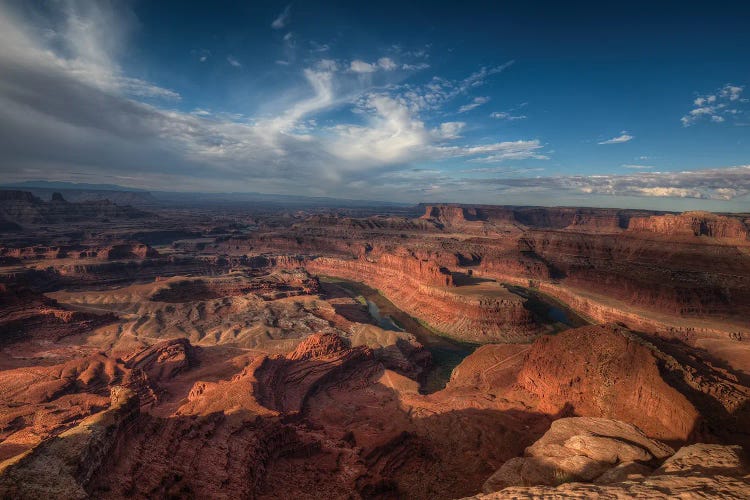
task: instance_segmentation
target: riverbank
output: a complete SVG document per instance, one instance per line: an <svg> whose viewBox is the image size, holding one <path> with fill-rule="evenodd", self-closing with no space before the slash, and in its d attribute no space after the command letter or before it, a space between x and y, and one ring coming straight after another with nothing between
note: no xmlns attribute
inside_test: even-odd
<svg viewBox="0 0 750 500"><path fill-rule="evenodd" d="M354 298L363 297L370 318L382 328L409 332L417 339L432 356L432 362L430 368L423 373L419 380L421 393L431 393L443 389L450 379L453 369L460 364L463 359L472 353L480 345L453 339L430 328L418 319L411 316L399 309L377 290L359 282L326 276L319 276L325 293L327 287L337 287L345 291Z"/></svg>

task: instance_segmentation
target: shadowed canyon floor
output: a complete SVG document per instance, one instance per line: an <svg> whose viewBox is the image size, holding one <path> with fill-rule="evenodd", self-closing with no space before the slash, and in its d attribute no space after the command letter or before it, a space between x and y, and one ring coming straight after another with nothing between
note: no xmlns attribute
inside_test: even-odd
<svg viewBox="0 0 750 500"><path fill-rule="evenodd" d="M48 202L22 192L0 192L0 220L12 229L0 237L0 496L11 498L573 498L688 497L746 498L750 493L750 328L750 243L747 217L704 213L664 214L628 210L440 205L419 207L411 213L366 213L322 209L289 213L272 210L137 210L105 202L73 203L59 196Z"/></svg>

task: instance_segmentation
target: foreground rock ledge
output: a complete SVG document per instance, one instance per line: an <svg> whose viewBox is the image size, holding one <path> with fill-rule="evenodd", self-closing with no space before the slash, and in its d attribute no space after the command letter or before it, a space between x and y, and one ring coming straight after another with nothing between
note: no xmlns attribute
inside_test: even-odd
<svg viewBox="0 0 750 500"><path fill-rule="evenodd" d="M750 498L750 471L741 447L709 444L696 444L683 447L676 452L662 443L649 439L637 428L623 422L608 419L579 417L556 420L546 434L526 450L524 456L509 460L489 478L483 487L485 493L470 498L486 500L536 498Z"/></svg>
<svg viewBox="0 0 750 500"><path fill-rule="evenodd" d="M0 463L0 497L23 499L40 498L83 499L90 498L84 488L95 474L107 456L127 431L128 425L133 422L139 413L139 401L137 395L129 389L119 386L111 388L111 404L109 409L91 416L72 428L21 455Z"/></svg>

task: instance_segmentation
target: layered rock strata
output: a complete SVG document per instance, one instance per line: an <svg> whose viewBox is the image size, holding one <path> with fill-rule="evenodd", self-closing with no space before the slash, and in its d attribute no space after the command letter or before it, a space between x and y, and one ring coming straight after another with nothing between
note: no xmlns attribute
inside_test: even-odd
<svg viewBox="0 0 750 500"><path fill-rule="evenodd" d="M462 293L465 289L450 286L453 278L429 262L410 256L384 255L367 255L356 259L339 259L324 257L315 258L306 263L306 268L312 273L339 277L363 282L379 290L395 305L409 314L422 320L437 330L463 340L475 342L504 341L528 341L540 332L530 311L525 308L523 299L499 288L495 293L483 294Z"/></svg>

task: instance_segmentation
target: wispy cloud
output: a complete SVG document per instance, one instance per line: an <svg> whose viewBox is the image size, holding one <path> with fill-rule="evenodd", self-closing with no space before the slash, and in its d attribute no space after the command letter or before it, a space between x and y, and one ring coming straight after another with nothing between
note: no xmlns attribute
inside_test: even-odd
<svg viewBox="0 0 750 500"><path fill-rule="evenodd" d="M375 197L371 180L399 174L416 163L438 163L452 159L498 162L546 157L543 146L536 140L462 144L465 122L437 120L440 108L458 96L478 88L511 64L483 68L458 81L437 78L424 85L414 86L396 81L377 86L352 70L352 61L313 59L300 72L304 85L269 92L269 102L278 99L273 108L251 117L196 108L187 113L157 101L179 99L178 93L124 73L116 62L117 51L111 45L123 18L91 1L92 10L79 14L92 29L67 31L69 10L59 9L48 22L56 25L59 38L52 44L30 25L30 19L16 19L19 14L0 4L0 140L3 162L0 168L1 177L17 179L32 171L43 177L69 181L74 172L81 172L79 180L110 178L127 169L140 187L158 189L234 190L248 188L263 191L329 195L345 191ZM354 63L354 68L383 72L385 77L403 68L403 62L384 55L373 62ZM315 118L332 110L354 111L356 119L318 122ZM227 63L241 68L241 61L232 55L226 57ZM460 182L446 178L443 186L459 188ZM379 195L394 197L384 186Z"/></svg>
<svg viewBox="0 0 750 500"><path fill-rule="evenodd" d="M542 152L544 147L538 139L530 140L506 141L489 144L461 148L460 152L456 156L475 156L467 160L472 162L489 163L498 163L510 160L526 160L530 159L541 160L545 160L550 159L548 155Z"/></svg>
<svg viewBox="0 0 750 500"><path fill-rule="evenodd" d="M461 137L460 134L466 125L466 122L445 122L440 124L438 128L435 132L437 136L441 139L448 139L453 140Z"/></svg>
<svg viewBox="0 0 750 500"><path fill-rule="evenodd" d="M473 99L471 103L463 105L458 109L458 113L464 113L470 111L479 107L485 104L490 101L490 98L485 96L480 96Z"/></svg>
<svg viewBox="0 0 750 500"><path fill-rule="evenodd" d="M356 73L371 73L376 72L378 68L377 64L373 64L365 62L361 60L353 60L350 64L350 71Z"/></svg>
<svg viewBox="0 0 750 500"><path fill-rule="evenodd" d="M635 137L625 132L627 131L622 131L620 135L597 143L601 145L616 144L625 143L631 141Z"/></svg>
<svg viewBox="0 0 750 500"><path fill-rule="evenodd" d="M373 73L379 70L388 71L392 71L398 69L399 67L390 57L381 57L376 62L370 63L357 59L351 61L350 64L349 70L354 73L358 73L362 74L367 73Z"/></svg>
<svg viewBox="0 0 750 500"><path fill-rule="evenodd" d="M191 50L191 54L198 59L198 61L202 63L207 61L211 55L211 52L207 49L194 49L196 50Z"/></svg>
<svg viewBox="0 0 750 500"><path fill-rule="evenodd" d="M402 65L402 69L405 70L409 71L416 70L421 70L430 68L430 65L427 63L422 62L418 63L414 63L414 64L409 63L405 63Z"/></svg>
<svg viewBox="0 0 750 500"><path fill-rule="evenodd" d="M316 53L328 52L331 48L330 45L324 43L322 44L314 41L310 41L309 43L311 52Z"/></svg>
<svg viewBox="0 0 750 500"><path fill-rule="evenodd" d="M501 65L492 67L483 67L465 78L457 80L452 80L435 76L428 83L421 85L404 84L398 87L399 99L407 102L410 108L415 111L426 111L439 109L459 96L465 95L470 91L484 86L492 75L499 74L514 65L512 60Z"/></svg>
<svg viewBox="0 0 750 500"><path fill-rule="evenodd" d="M378 66L382 69L386 71L392 71L398 68L398 66L391 58L387 57L382 57L378 59Z"/></svg>
<svg viewBox="0 0 750 500"><path fill-rule="evenodd" d="M492 112L489 117L500 120L511 121L522 120L528 118L524 115L514 115L509 112Z"/></svg>
<svg viewBox="0 0 750 500"><path fill-rule="evenodd" d="M724 122L729 118L735 117L743 113L741 105L748 102L748 98L742 98L742 93L745 87L731 84L726 84L713 93L702 95L694 99L692 109L680 119L683 126L688 127L701 120L706 120L715 123L720 123Z"/></svg>
<svg viewBox="0 0 750 500"><path fill-rule="evenodd" d="M271 24L271 27L276 30L283 29L289 22L291 11L291 5L287 5L283 11L277 16Z"/></svg>

